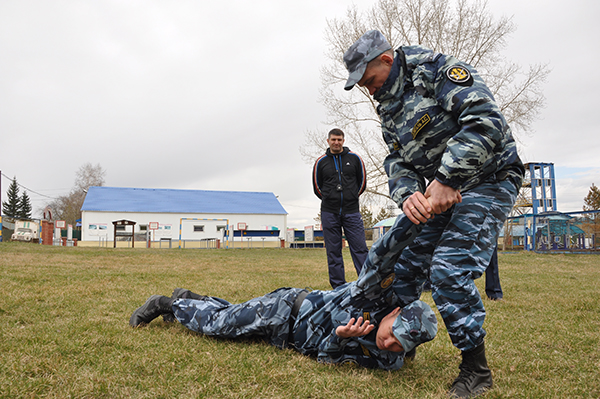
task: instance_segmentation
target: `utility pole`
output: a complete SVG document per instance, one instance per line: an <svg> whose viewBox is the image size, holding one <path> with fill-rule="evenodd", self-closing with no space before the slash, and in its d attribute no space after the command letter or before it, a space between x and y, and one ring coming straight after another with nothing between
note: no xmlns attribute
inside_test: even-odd
<svg viewBox="0 0 600 399"><path fill-rule="evenodd" d="M3 240L2 233L2 202L1 197L2 197L1 193L2 193L1 185L2 177L2 173L0 169L0 242L4 241Z"/></svg>

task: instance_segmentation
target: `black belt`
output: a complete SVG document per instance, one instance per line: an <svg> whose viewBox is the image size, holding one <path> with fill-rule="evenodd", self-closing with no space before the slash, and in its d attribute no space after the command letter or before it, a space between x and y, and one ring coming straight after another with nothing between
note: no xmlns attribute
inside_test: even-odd
<svg viewBox="0 0 600 399"><path fill-rule="evenodd" d="M289 329L288 342L291 343L293 342L293 328L298 315L299 310L304 300L310 291L307 290L302 290L298 295L294 302L291 311L289 319Z"/></svg>

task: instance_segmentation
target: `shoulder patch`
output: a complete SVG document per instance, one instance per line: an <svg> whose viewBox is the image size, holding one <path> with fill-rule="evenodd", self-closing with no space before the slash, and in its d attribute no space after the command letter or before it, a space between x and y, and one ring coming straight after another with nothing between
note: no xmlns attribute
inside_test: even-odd
<svg viewBox="0 0 600 399"><path fill-rule="evenodd" d="M418 134L422 129L425 125L426 125L431 121L431 117L427 114L424 115L424 116L420 118L414 126L412 130L412 136L414 140Z"/></svg>
<svg viewBox="0 0 600 399"><path fill-rule="evenodd" d="M392 285L393 282L395 277L395 273L392 273L389 275L383 280L382 281L380 285L382 289L385 289Z"/></svg>
<svg viewBox="0 0 600 399"><path fill-rule="evenodd" d="M473 82L473 78L470 72L467 68L460 66L456 65L452 66L446 70L446 76L450 81L459 85L467 86L471 86Z"/></svg>

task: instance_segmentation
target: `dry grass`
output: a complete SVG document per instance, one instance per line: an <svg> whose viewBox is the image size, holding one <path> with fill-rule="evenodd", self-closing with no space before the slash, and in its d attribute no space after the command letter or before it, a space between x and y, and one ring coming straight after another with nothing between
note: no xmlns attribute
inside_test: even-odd
<svg viewBox="0 0 600 399"><path fill-rule="evenodd" d="M131 397L136 398L364 398L445 398L448 385L457 374L460 355L451 344L442 324L437 339L419 349L416 361L395 372L323 365L290 350L279 350L259 342L218 340L197 335L176 324L166 324L158 320L143 328L133 330L128 325L129 315L152 294L168 294L176 287L184 287L200 293L222 297L234 302L243 301L282 286L328 289L324 250L257 249L251 250L189 250L70 248L8 243L1 243L0 251L0 397L97 398ZM487 398L600 398L600 258L592 255L542 255L527 253L500 254L500 270L505 299L501 302L484 301L488 311L486 348L496 387L487 394ZM354 280L353 267L348 267L348 280ZM430 294L424 294L424 300L432 304Z"/></svg>

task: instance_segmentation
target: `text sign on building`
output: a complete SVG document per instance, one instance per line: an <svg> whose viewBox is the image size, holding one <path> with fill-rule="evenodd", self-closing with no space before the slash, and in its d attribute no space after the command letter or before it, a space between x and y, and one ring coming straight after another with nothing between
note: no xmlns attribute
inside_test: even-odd
<svg viewBox="0 0 600 399"><path fill-rule="evenodd" d="M314 226L306 226L305 229L305 240L306 242L310 242L314 241Z"/></svg>

